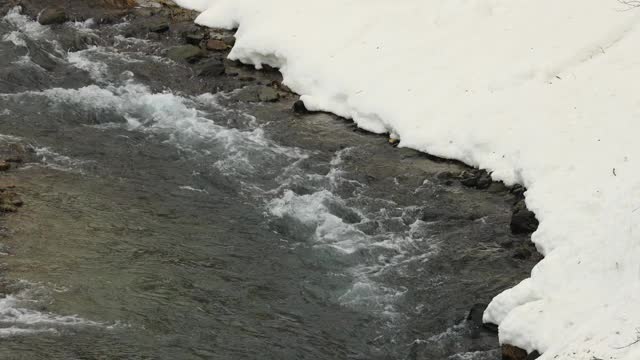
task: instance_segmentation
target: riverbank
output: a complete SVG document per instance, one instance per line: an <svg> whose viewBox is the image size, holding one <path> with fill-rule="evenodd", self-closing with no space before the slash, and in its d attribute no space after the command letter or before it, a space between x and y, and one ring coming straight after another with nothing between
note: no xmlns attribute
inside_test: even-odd
<svg viewBox="0 0 640 360"><path fill-rule="evenodd" d="M393 308L413 309L414 315L395 309L408 323L400 338L388 337L375 328L388 321L369 320L372 334L379 334L368 339L351 338L344 351L369 347L380 352L367 354L372 358L384 355L394 342L402 342L415 359L450 358L452 353L481 351L495 355L496 336L482 326L481 306L473 303L486 301L523 278L539 258L527 234L536 228L530 214L522 213L522 187L509 188L491 181L488 175L452 161L447 161L406 149L397 149L387 137L362 132L343 119L324 113L308 113L297 101L297 96L281 85L281 76L275 71L258 71L236 62L225 60L234 40L230 31L198 27L192 24L194 14L169 6L125 10L126 23L113 29L104 24L107 34L150 42L136 51L173 61L168 74L163 63L109 67L132 72L134 80L145 83L151 94L127 84L122 87L133 94L123 96L119 108L138 110L126 102L126 96L149 98L168 91L196 98L204 93L224 93L215 99L216 107L232 113L248 112L253 118L238 117L224 122L232 129L253 130L254 123L282 148L307 150L316 162L303 163L301 170L319 172L308 180L291 183L283 193L276 185L279 181L267 166L258 185L251 183L250 172L227 159L218 160L219 169L233 173L210 184L201 179L199 187L191 184L189 167L178 159L191 159L190 166L206 161L207 155L192 159L190 154L203 149L215 158L214 144L190 144L178 158L162 142L128 160L127 150L139 147L131 130L100 130L115 132L102 151L79 139L97 137L89 126L71 127L53 137L9 121L0 130L20 136L23 142L39 141L38 147L67 149L68 161L42 151L28 163L35 167L15 174L28 177L18 181L30 184L30 198L40 209L35 219L51 232L82 238L90 234L106 241L115 233L142 235L146 231L130 222L118 227L111 217L113 210L94 211L116 198L124 208L153 213L145 229L161 226L152 218L179 219L188 214L207 224L212 220L197 215L202 199L191 205L153 193L175 208L166 210L162 204L146 199L135 205L120 197L145 196L142 178L165 179L169 184L152 183L172 195L169 185L180 182L182 191L190 191L190 202L202 196L209 200L218 189L228 187L255 200L265 195L252 192L255 185L276 195L267 200L271 231L290 241L317 236L319 227L345 226L347 238L401 234L411 225L417 239L434 237L447 246L438 246L442 257L429 258L432 248L413 243L418 261L402 258L405 248L392 256L380 252L382 245L357 250L367 260L360 266L371 267L379 261L388 262L390 270L372 272L378 282L402 289L399 304L377 299L373 304L365 300L379 295L363 293L357 286L336 298L326 297L316 283L303 285L302 291L310 302L338 304L357 313L383 313ZM85 248L87 244L56 240L34 225L16 236L14 253L28 263L29 254L38 254L40 266L46 266L47 249L64 258L65 247ZM112 40L64 32L52 25L60 34L56 41L70 41L76 53L93 45L107 46ZM98 85L119 73L103 73L84 63L79 63ZM318 191L317 176L335 176L341 186ZM323 219L325 225L299 218L303 208L323 204L312 219ZM34 266L23 267L14 278L46 279ZM64 295L63 306L53 306L51 310L74 314L73 296ZM115 117L97 112L89 122L93 126L107 123ZM329 189L342 200L301 203L327 194ZM77 224L70 218L57 218L67 210L88 217ZM82 308L84 317L105 317L89 306ZM64 18L88 19L71 6ZM175 132L166 141L182 140L195 134ZM46 245L28 240L33 234L53 242ZM55 263L60 274L56 281L64 283L64 263ZM439 287L437 278L449 279L442 293L433 290ZM372 216L380 211L392 212L401 209L401 215ZM99 177L111 178L128 185L114 186ZM426 280L401 273L430 273ZM141 246L133 253L144 258L149 250ZM310 256L303 268L320 267ZM104 95L122 96L113 85ZM379 198L378 202L362 207L367 198ZM273 150L266 148L245 160L251 162L256 155ZM39 12L36 2L30 2L33 15ZM399 246L391 236L385 246ZM256 159L269 165L276 158ZM352 246L341 240L332 247ZM167 163L164 167L149 159L156 158ZM15 220L17 228L30 217ZM160 113L153 112L155 121L162 122ZM469 321L460 322L473 307ZM166 229L173 237L182 238L181 234ZM55 222L66 223L66 229L59 229ZM419 232L422 225L430 227L426 233ZM457 336L447 340L446 330ZM92 17L101 17L94 6ZM46 63L32 54L32 60ZM43 194L54 194L55 201ZM239 269L236 276L246 276ZM189 102L183 99L174 106ZM266 311L261 316L273 317ZM127 317L121 310L117 316Z"/></svg>

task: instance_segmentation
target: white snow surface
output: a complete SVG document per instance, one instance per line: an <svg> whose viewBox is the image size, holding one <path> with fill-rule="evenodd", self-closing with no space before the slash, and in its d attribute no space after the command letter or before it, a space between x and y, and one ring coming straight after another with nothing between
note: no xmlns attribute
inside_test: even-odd
<svg viewBox="0 0 640 360"><path fill-rule="evenodd" d="M196 23L214 27L238 27L236 44L229 57L259 67L264 64L281 68L285 84L300 94L308 109L330 111L351 119L364 129L379 133L388 132L401 139L401 145L439 156L456 159L491 171L494 179L527 186L526 201L541 222L532 239L545 257L533 270L530 278L494 298L483 319L499 324L501 342L544 353L541 359L640 359L640 203L640 9L630 9L614 0L176 0L180 5L201 11Z"/></svg>

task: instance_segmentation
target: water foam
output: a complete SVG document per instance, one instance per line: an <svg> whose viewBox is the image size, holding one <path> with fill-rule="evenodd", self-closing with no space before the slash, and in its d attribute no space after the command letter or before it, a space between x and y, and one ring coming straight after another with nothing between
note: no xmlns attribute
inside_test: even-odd
<svg viewBox="0 0 640 360"><path fill-rule="evenodd" d="M23 289L14 294L6 296L0 300L0 337L5 337L19 335L31 335L45 332L50 333L57 333L61 328L84 326L103 326L102 323L87 320L76 315L61 315L35 310L29 307L38 304L37 298L41 297L43 292L47 292L45 288L40 286L23 281L18 284Z"/></svg>
<svg viewBox="0 0 640 360"><path fill-rule="evenodd" d="M28 16L21 14L22 9L20 6L16 6L8 11L8 12L2 19L2 21L11 25L20 31L20 33L25 35L32 39L41 39L45 37L49 30L47 26L44 26L35 21L31 20ZM17 37L17 34L12 35Z"/></svg>
<svg viewBox="0 0 640 360"><path fill-rule="evenodd" d="M90 76L94 81L99 82L103 82L107 78L108 72L108 66L103 62L92 60L86 54L91 51L90 49L84 50L75 52L71 52L67 54L67 61L72 65L77 68L88 72Z"/></svg>
<svg viewBox="0 0 640 360"><path fill-rule="evenodd" d="M402 208L392 202L369 198L364 194L366 186L347 177L348 173L342 169L343 159L352 149L348 148L336 153L330 163L330 169L324 177L316 174L296 174L287 179L281 179L284 185L271 195L276 196L266 203L269 214L288 223L298 224L291 233L306 240L310 239L315 247L332 249L334 256L353 264L346 271L353 283L336 300L344 306L353 307L393 318L398 314L394 305L407 292L406 288L387 284L382 280L389 272L402 273L410 263L428 261L438 250L438 243L429 236L428 224L409 215L417 213L415 207ZM299 194L290 189L302 184L315 186L315 192ZM350 190L351 197L343 198L338 195L346 185ZM369 255L362 256L363 252Z"/></svg>

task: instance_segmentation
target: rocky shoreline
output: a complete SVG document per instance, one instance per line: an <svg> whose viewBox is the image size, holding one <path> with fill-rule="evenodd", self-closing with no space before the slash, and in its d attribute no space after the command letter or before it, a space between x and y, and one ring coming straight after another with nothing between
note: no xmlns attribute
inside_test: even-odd
<svg viewBox="0 0 640 360"><path fill-rule="evenodd" d="M0 7L3 14L12 6L20 5L29 16L39 19L40 23L54 26L69 20L83 21L92 17L99 24L117 23L124 17L128 22L125 29L126 37L145 39L158 42L166 49L162 51L165 57L182 64L191 70L193 81L202 81L203 88L210 92L235 90L233 101L252 103L278 104L279 108L286 107L303 121L306 116L313 116L290 90L282 84L280 74L274 69L267 68L259 71L238 62L228 60L227 55L234 43L233 32L222 29L211 29L198 26L193 23L197 13L179 8L169 0L153 0L139 1L144 6L139 6L130 0L65 0L63 5L52 7L48 1L38 0L22 0ZM511 253L514 259L540 259L541 255L536 252L535 247L530 241L530 234L537 229L538 221L524 203L524 187L517 185L509 188L500 182L494 182L487 172L474 169L455 161L426 156L433 161L450 164L450 168L435 175L435 180L446 186L460 185L480 191L512 195L513 200L510 230L517 237L518 241L508 238L496 240L498 244ZM19 174L14 181L7 175L29 159L29 151L20 145L12 144L0 150L0 212L7 214L17 211L23 203L19 195L19 188L12 184L19 183ZM527 354L524 350L505 344L502 348L502 358L508 360L532 360L540 355L536 352ZM497 332L497 327L482 323L482 312L487 305L478 304L471 309L467 320L486 331ZM87 37L69 39L68 48L81 49L101 41ZM389 146L396 146L398 142L389 138ZM215 88L208 88L211 79L215 79ZM335 121L347 121L337 117Z"/></svg>

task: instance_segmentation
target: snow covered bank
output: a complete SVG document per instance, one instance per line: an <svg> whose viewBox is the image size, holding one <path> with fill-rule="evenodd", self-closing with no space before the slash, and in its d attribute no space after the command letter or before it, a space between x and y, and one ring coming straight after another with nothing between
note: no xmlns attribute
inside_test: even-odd
<svg viewBox="0 0 640 360"><path fill-rule="evenodd" d="M390 132L401 139L401 145L491 170L495 179L527 186L527 206L536 213L542 224L532 238L546 258L535 268L530 279L496 297L485 314L485 320L500 324L500 341L544 353L541 359L640 359L640 344L636 344L640 320L640 144L637 140L640 116L640 10L629 10L615 0L474 0L317 0L178 0L179 5L203 11L196 22L207 26L239 27L235 46L229 57L257 65L267 64L281 68L286 84L300 94L309 109L330 111L352 119L362 128L375 132Z"/></svg>

